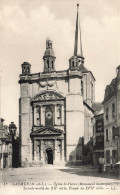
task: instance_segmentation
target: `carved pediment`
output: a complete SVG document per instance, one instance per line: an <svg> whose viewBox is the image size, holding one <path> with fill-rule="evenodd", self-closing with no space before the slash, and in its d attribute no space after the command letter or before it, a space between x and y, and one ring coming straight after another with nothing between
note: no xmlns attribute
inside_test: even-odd
<svg viewBox="0 0 120 195"><path fill-rule="evenodd" d="M57 100L65 98L60 94L52 91L46 91L48 92L41 93L36 95L32 100L33 101L39 101L52 100Z"/></svg>
<svg viewBox="0 0 120 195"><path fill-rule="evenodd" d="M31 136L44 136L49 135L47 136L54 135L60 135L64 132L62 130L53 128L51 127L42 127L44 128L40 128L40 129L35 131L31 133Z"/></svg>

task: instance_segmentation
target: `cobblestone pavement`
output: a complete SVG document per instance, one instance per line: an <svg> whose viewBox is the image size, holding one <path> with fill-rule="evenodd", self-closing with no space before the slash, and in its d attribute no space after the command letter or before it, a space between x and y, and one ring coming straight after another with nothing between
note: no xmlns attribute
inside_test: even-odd
<svg viewBox="0 0 120 195"><path fill-rule="evenodd" d="M104 173L98 174L98 173L97 169L92 169L88 167L84 166L80 167L55 167L51 165L47 165L49 166L39 167L20 168L10 169L12 168L1 170L0 173L0 187L2 186L3 187L12 186L12 188L17 187L21 187L25 189L30 188L32 189L35 186L39 187L39 189L43 189L41 188L47 186L50 188L56 188L56 189L61 186L66 188L67 189L72 186L73 189L75 187L78 188L77 184L80 184L80 187L91 187L95 188L94 184L104 184L105 189L106 187L111 188L111 184L116 182L117 186L120 186L120 180L117 179L115 175L109 175Z"/></svg>
<svg viewBox="0 0 120 195"><path fill-rule="evenodd" d="M97 170L98 169L93 169L85 166L79 167L55 167L52 165L45 165L47 166L40 167L36 167L18 168L10 168L2 170L0 170L0 180L2 183L7 182L7 183L18 182L35 181L54 181L70 180L68 179L72 180L83 181L81 180L90 181L103 181L103 177L104 179L104 181L119 181L117 176L115 175L104 173L99 174Z"/></svg>

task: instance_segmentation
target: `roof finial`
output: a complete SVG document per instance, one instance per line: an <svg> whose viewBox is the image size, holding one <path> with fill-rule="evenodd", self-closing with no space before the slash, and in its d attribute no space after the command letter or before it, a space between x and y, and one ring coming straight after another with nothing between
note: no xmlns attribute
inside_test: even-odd
<svg viewBox="0 0 120 195"><path fill-rule="evenodd" d="M77 4L77 14L76 23L75 38L74 52L74 56L79 56L83 57L82 45L81 32L80 22L79 15L79 4Z"/></svg>

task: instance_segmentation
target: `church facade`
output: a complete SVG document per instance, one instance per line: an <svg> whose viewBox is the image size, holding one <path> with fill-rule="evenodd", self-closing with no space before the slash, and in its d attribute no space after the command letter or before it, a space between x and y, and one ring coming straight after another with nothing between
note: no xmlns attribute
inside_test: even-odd
<svg viewBox="0 0 120 195"><path fill-rule="evenodd" d="M46 41L46 49L43 58L44 65L43 72L31 74L31 65L27 62L22 63L22 73L19 80L20 88L19 111L20 144L20 160L21 166L25 166L45 164L63 164L68 161L76 160L76 156L71 157L72 152L75 151L79 138L84 137L84 142L87 143L92 135L92 125L91 118L93 117L93 113L92 104L95 100L95 79L91 71L87 70L84 65L84 59L82 51L82 47L80 27L79 22L79 5L77 5L77 13L76 24L75 37L74 54L69 60L69 66L67 70L61 71L56 71L55 66L56 68L55 61L56 57L54 53L52 41L48 38ZM77 154L77 159L82 159L82 155L80 152L79 157Z"/></svg>

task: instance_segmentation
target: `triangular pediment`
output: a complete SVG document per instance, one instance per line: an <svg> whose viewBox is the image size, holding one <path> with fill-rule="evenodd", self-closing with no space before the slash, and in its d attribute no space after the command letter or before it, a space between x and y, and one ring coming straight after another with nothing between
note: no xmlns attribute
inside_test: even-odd
<svg viewBox="0 0 120 195"><path fill-rule="evenodd" d="M60 94L56 92L52 91L44 91L46 92L41 92L43 93L38 94L35 96L34 97L32 100L33 101L39 101L52 100L57 100L64 99L64 97Z"/></svg>
<svg viewBox="0 0 120 195"><path fill-rule="evenodd" d="M43 136L46 135L44 136L48 135L50 136L51 135L60 135L64 132L62 130L53 128L51 127L43 127L45 128L40 128L40 129L35 131L31 133L31 136Z"/></svg>

